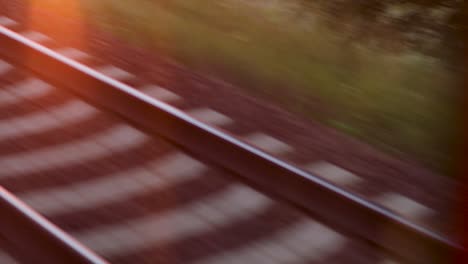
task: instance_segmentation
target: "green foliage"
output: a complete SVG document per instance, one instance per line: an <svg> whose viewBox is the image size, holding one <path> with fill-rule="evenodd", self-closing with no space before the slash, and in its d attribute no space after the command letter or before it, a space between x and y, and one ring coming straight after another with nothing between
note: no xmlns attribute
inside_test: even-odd
<svg viewBox="0 0 468 264"><path fill-rule="evenodd" d="M456 77L444 67L439 60L411 50L398 53L386 52L370 45L349 42L348 38L326 27L322 15L310 13L298 17L297 12L301 2L295 0L285 1L194 0L190 1L182 0L165 1L133 0L82 0L92 18L101 26L137 44L163 50L193 68L204 70L248 87L258 87L252 92L266 94L289 109L319 120L390 151L397 150L416 155L423 161L436 168L446 170L451 161L451 149L456 142L451 142L456 129L457 100ZM317 112L309 103L317 100L331 107L331 111Z"/></svg>

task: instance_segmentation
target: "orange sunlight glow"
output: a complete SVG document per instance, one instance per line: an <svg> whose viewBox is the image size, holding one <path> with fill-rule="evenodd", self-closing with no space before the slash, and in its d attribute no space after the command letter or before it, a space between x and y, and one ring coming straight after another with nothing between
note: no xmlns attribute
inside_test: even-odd
<svg viewBox="0 0 468 264"><path fill-rule="evenodd" d="M26 14L27 20L26 27L39 32L53 39L73 47L81 49L85 48L85 22L83 10L79 0L31 0L28 2Z"/></svg>

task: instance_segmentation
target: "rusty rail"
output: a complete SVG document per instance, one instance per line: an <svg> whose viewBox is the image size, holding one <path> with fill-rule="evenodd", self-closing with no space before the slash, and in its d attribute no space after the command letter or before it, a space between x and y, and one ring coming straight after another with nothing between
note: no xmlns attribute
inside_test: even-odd
<svg viewBox="0 0 468 264"><path fill-rule="evenodd" d="M59 263L82 264L106 264L107 262L85 247L30 208L2 187L0 187L0 237L9 244L7 251L20 261L26 263Z"/></svg>

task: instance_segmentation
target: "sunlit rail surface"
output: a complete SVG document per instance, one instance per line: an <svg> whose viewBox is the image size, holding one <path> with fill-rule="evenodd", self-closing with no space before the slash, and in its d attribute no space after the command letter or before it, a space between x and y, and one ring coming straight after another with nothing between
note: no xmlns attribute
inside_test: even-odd
<svg viewBox="0 0 468 264"><path fill-rule="evenodd" d="M284 162L280 156L292 150L288 145L263 133L252 133L249 137L240 138L224 132L221 127L234 123L232 119L209 109L179 110L176 106L181 97L159 86L148 84L139 90L132 88L133 75L112 66L92 64L93 58L79 50L54 46L53 40L37 32L15 32L16 22L4 17L0 21L6 27L0 27L0 73L7 84L0 91L0 184L19 196L24 202L102 257L114 263L394 263L445 263L460 250L458 245L424 225L424 218L432 216L432 210L395 193L383 193L378 200L371 202L342 189L340 185L358 182L357 177L328 163L313 164L309 170ZM15 257L22 255L8 247L9 252L1 253L0 261L15 263ZM4 237L12 232L0 232Z"/></svg>

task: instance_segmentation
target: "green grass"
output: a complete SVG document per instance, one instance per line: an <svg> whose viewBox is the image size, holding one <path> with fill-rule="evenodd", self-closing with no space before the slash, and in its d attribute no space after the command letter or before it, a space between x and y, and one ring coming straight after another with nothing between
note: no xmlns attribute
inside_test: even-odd
<svg viewBox="0 0 468 264"><path fill-rule="evenodd" d="M453 157L451 151L455 144L458 104L457 99L456 76L444 69L439 61L415 52L400 54L390 54L374 48L352 44L324 26L318 14L299 18L294 13L294 0L278 2L270 6L237 0L183 0L161 1L137 0L82 0L85 8L92 19L102 27L131 42L167 53L194 69L210 72L244 86L255 95L267 96L289 110L321 121L362 139L388 151L409 153L437 170L449 173ZM317 112L309 102L317 100L328 107L329 111Z"/></svg>

